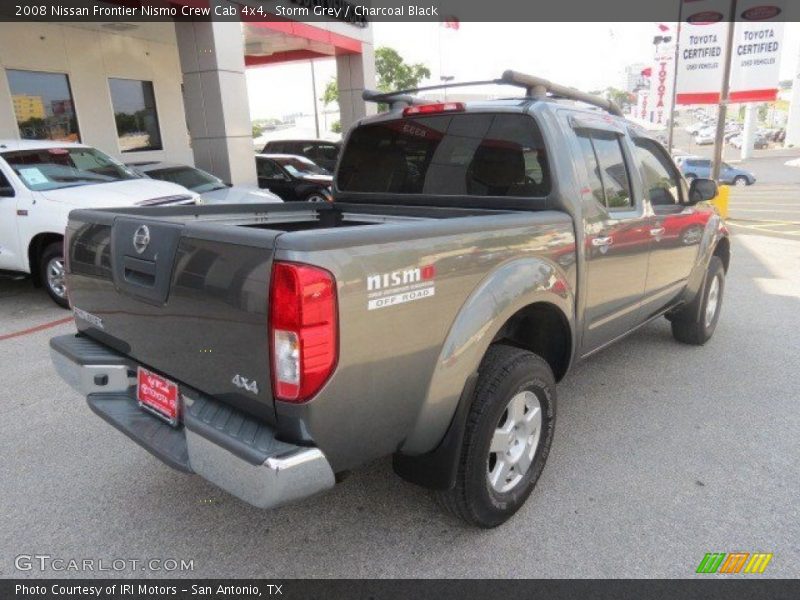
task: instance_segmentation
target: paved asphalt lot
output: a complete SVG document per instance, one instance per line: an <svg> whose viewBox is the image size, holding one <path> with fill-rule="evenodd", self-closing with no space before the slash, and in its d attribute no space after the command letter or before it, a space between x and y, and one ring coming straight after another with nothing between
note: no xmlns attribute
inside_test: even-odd
<svg viewBox="0 0 800 600"><path fill-rule="evenodd" d="M73 330L69 323L9 338L9 334L67 317L27 282L0 282L0 578L41 574L15 571L13 558L20 554L46 554L59 558L130 559L172 558L194 560L194 577L690 577L706 552L758 551L775 553L764 577L800 576L800 412L798 405L800 350L800 241L743 232L734 239L734 256L721 321L714 339L701 349L674 343L663 319L577 367L560 387L557 434L548 464L529 502L513 520L494 531L471 530L439 511L430 494L393 476L388 458L365 467L325 494L282 509L264 512L248 506L199 479L174 472L101 421L53 372L46 348L49 337ZM81 575L48 571L46 576ZM125 576L149 573L122 571Z"/></svg>

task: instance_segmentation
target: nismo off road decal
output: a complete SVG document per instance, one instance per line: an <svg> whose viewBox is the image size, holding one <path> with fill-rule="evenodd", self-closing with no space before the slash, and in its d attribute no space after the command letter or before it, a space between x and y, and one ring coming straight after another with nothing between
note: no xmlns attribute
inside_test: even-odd
<svg viewBox="0 0 800 600"><path fill-rule="evenodd" d="M432 297L435 295L435 266L431 264L419 267L414 267L388 272L367 275L368 310L373 310Z"/></svg>

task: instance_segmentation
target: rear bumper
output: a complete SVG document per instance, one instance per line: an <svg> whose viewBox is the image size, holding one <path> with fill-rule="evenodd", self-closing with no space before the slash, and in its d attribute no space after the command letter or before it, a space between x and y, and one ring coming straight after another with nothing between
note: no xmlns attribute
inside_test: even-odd
<svg viewBox="0 0 800 600"><path fill-rule="evenodd" d="M135 397L136 363L85 337L68 335L50 339L51 355L56 370L69 385L85 396L91 409L107 422L171 467L187 473L195 473L244 501L261 508L272 508L316 493L334 486L334 474L323 452L317 448L299 446L278 440L270 426L194 390L181 386L182 426L174 428L139 407Z"/></svg>

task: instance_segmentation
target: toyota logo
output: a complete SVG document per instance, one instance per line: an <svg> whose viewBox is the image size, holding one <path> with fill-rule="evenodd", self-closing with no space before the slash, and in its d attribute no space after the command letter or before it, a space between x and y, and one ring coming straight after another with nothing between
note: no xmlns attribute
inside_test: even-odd
<svg viewBox="0 0 800 600"><path fill-rule="evenodd" d="M133 236L133 246L137 253L142 254L147 248L150 242L150 234L149 229L145 224L138 227Z"/></svg>

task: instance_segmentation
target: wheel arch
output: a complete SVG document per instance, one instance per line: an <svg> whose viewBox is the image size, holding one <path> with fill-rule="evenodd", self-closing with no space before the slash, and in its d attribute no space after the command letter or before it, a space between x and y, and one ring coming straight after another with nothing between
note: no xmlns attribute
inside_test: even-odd
<svg viewBox="0 0 800 600"><path fill-rule="evenodd" d="M63 242L64 236L65 235L53 232L41 232L34 236L30 241L28 245L28 260L30 272L35 286L40 286L42 283L40 268L40 258L45 248L52 243L57 242Z"/></svg>
<svg viewBox="0 0 800 600"><path fill-rule="evenodd" d="M720 258L723 264L724 269L727 275L730 263L730 239L726 236L721 236L715 246L712 255Z"/></svg>
<svg viewBox="0 0 800 600"><path fill-rule="evenodd" d="M394 457L394 470L406 480L435 489L448 489L455 481L455 469L463 438L464 425L471 403L480 364L492 343L501 342L529 350L538 354L548 362L559 380L567 372L572 360L575 342L574 321L574 298L571 287L561 269L551 262L537 258L524 258L503 265L483 281L466 302L453 324L443 346L425 399L407 438ZM565 337L551 347L547 346L548 334Z"/></svg>

